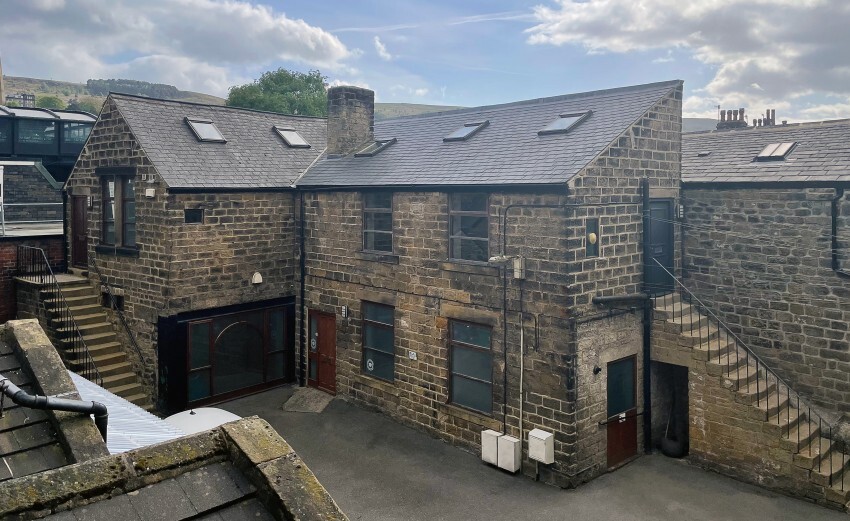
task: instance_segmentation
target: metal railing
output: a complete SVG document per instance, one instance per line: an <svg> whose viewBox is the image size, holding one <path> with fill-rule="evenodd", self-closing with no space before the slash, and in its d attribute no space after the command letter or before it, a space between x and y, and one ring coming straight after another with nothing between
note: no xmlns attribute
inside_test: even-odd
<svg viewBox="0 0 850 521"><path fill-rule="evenodd" d="M63 358L69 369L76 372L90 381L102 386L103 379L89 351L83 336L72 313L46 255L43 249L35 247L18 245L17 250L15 273L17 277L46 286L42 291L51 297L53 306L49 309L44 307L52 315L48 317L52 324L57 324L55 331L58 341L62 343Z"/></svg>
<svg viewBox="0 0 850 521"><path fill-rule="evenodd" d="M655 309L662 307L674 323L681 326L682 332L693 339L693 344L706 352L708 362L718 364L723 375L735 383L737 391L752 399L752 405L765 411L765 420L778 426L782 437L796 444L796 453L811 460L811 470L826 477L829 485L845 490L845 470L850 459L845 442L833 438L833 427L796 391L772 369L713 312L676 277L656 259L652 259L678 286L678 300L676 292L654 297Z"/></svg>
<svg viewBox="0 0 850 521"><path fill-rule="evenodd" d="M140 348L133 333L130 328L122 309L118 304L116 299L108 282L100 271L93 254L88 253L88 267L94 271L98 278L101 287L105 289L110 300L111 307L117 315L130 341L130 342L138 357L140 364L144 365L145 361Z"/></svg>

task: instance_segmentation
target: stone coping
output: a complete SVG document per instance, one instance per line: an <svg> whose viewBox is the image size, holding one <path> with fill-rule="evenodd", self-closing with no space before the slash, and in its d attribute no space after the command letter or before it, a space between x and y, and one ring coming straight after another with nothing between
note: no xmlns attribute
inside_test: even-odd
<svg viewBox="0 0 850 521"><path fill-rule="evenodd" d="M347 521L346 517L315 476L292 449L266 421L255 416L225 424L217 428L121 454L108 456L0 483L0 517L39 518L112 498L217 462L230 461L257 490L257 496L263 504L277 519Z"/></svg>

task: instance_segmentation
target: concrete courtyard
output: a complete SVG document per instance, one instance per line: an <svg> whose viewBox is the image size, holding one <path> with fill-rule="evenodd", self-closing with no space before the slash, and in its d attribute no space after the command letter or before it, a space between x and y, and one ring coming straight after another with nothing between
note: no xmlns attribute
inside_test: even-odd
<svg viewBox="0 0 850 521"><path fill-rule="evenodd" d="M398 424L385 415L359 408L336 398L321 414L286 412L281 408L295 388L282 388L228 402L218 406L242 416L257 415L265 419L290 443L352 520L543 520L569 519L590 520L804 520L848 520L847 515L761 489L658 455L642 457L613 473L605 475L575 490L563 490L539 483L520 475L515 476L487 466L474 455L448 445L423 433Z"/></svg>

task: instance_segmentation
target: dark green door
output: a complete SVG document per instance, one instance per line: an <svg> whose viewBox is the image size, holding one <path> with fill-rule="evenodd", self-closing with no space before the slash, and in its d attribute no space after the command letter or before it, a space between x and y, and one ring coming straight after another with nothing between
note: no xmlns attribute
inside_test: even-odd
<svg viewBox="0 0 850 521"><path fill-rule="evenodd" d="M673 213L671 200L650 200L649 239L647 258L647 264L645 274L648 293L655 295L670 293L673 289L673 280L667 272L673 273L674 247ZM658 261L667 271L661 268L654 260Z"/></svg>
<svg viewBox="0 0 850 521"><path fill-rule="evenodd" d="M613 467L629 459L637 453L636 377L636 356L632 356L609 363L607 370L607 456L608 468Z"/></svg>

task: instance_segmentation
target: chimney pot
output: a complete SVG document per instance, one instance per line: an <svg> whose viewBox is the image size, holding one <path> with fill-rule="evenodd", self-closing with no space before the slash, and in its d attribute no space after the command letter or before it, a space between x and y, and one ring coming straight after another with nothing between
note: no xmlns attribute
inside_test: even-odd
<svg viewBox="0 0 850 521"><path fill-rule="evenodd" d="M725 122L726 120L726 110L721 110L720 113L720 122Z"/></svg>
<svg viewBox="0 0 850 521"><path fill-rule="evenodd" d="M741 121L745 121L745 116L744 118L745 110L744 108L740 108L739 111L740 122Z"/></svg>
<svg viewBox="0 0 850 521"><path fill-rule="evenodd" d="M737 109L733 109L732 112L733 117L732 121L739 121L739 112Z"/></svg>
<svg viewBox="0 0 850 521"><path fill-rule="evenodd" d="M775 109L771 109L771 113L770 117L771 121L771 125L775 125L776 124L775 115Z"/></svg>
<svg viewBox="0 0 850 521"><path fill-rule="evenodd" d="M328 91L327 148L327 156L343 156L355 151L374 140L374 91L354 86L331 87Z"/></svg>

